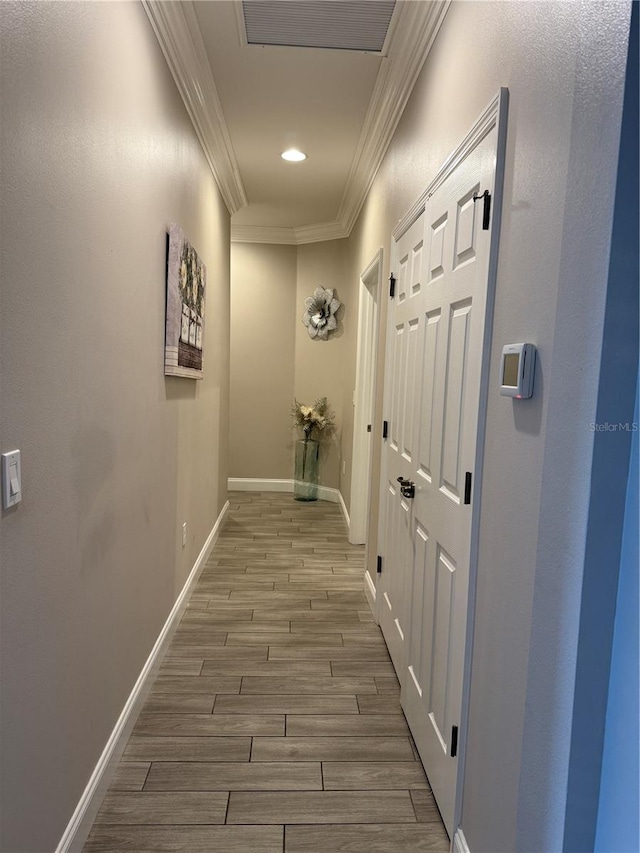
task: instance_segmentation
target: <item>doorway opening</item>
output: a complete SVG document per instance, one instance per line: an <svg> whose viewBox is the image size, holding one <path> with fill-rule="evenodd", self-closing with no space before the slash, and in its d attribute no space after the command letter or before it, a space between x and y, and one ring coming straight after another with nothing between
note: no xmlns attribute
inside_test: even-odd
<svg viewBox="0 0 640 853"><path fill-rule="evenodd" d="M368 520L370 484L372 460L372 425L375 395L376 347L378 332L378 304L381 285L383 251L381 248L360 276L356 370L356 384L354 398L354 421L350 507L349 542L353 544L366 544L368 537Z"/></svg>

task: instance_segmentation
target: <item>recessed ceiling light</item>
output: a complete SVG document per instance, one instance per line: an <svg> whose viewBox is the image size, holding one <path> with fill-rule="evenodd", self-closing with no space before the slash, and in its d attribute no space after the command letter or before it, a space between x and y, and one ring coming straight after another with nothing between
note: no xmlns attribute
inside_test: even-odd
<svg viewBox="0 0 640 853"><path fill-rule="evenodd" d="M285 150L281 155L282 159L293 162L299 162L305 160L307 157L307 155L297 149L292 149Z"/></svg>

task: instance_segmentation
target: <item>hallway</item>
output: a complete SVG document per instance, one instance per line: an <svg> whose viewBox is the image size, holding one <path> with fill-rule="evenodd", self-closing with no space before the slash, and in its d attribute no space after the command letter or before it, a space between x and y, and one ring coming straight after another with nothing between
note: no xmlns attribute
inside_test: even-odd
<svg viewBox="0 0 640 853"><path fill-rule="evenodd" d="M122 851L215 851L219 853L366 853L445 853L450 847L399 705L398 684L380 631L372 620L362 588L364 548L349 545L340 508L331 502L295 503L290 494L233 492L224 528L201 576L138 721L88 841L84 853L118 853Z"/></svg>

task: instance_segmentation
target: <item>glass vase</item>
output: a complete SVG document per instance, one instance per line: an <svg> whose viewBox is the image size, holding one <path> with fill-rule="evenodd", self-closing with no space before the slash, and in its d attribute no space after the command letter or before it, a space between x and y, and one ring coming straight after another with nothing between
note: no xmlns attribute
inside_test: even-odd
<svg viewBox="0 0 640 853"><path fill-rule="evenodd" d="M313 439L306 438L295 442L294 499L301 501L317 501L319 442Z"/></svg>

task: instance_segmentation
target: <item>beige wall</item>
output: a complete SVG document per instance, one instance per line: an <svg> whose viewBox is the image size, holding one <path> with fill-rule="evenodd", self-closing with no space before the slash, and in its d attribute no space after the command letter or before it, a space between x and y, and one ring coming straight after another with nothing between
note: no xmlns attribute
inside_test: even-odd
<svg viewBox="0 0 640 853"><path fill-rule="evenodd" d="M345 274L345 239L295 247L233 243L231 254L232 300L230 452L230 478L291 479L293 475L293 443L297 433L292 427L290 408L294 398L311 405L318 397L326 396L336 416L336 429L331 438L321 444L320 484L332 488L341 488L340 470L342 453L348 466L351 448L346 451L342 439L342 425L345 415L352 407L353 388L348 384L353 345L352 337L357 319L357 289L353 289ZM333 288L343 304L338 330L326 341L311 339L302 321L305 300L319 286Z"/></svg>
<svg viewBox="0 0 640 853"><path fill-rule="evenodd" d="M236 243L231 248L231 376L229 476L239 478L291 479L291 424L290 409L294 392L295 346L296 250L294 246L276 246Z"/></svg>
<svg viewBox="0 0 640 853"><path fill-rule="evenodd" d="M1 515L1 682L2 850L13 853L54 850L180 589L226 499L229 329L229 219L142 6L136 3L2 3L0 9L2 38L1 337L1 450L22 449L23 503ZM163 378L163 360L166 230L179 221L208 266L204 381ZM188 521L188 547L181 548L180 527Z"/></svg>
<svg viewBox="0 0 640 853"><path fill-rule="evenodd" d="M344 263L346 241L338 240L299 246L297 260L297 278L295 372L294 395L301 402L311 404L319 397L326 396L336 416L336 429L331 439L321 444L320 461L320 482L324 485L336 489L340 486L341 442L342 425L345 417L344 395L345 383L345 363L347 358L349 333L357 307L347 297ZM331 335L327 341L312 339L302 321L305 308L305 299L313 294L317 287L334 289L343 306L339 312L340 321L337 331Z"/></svg>

